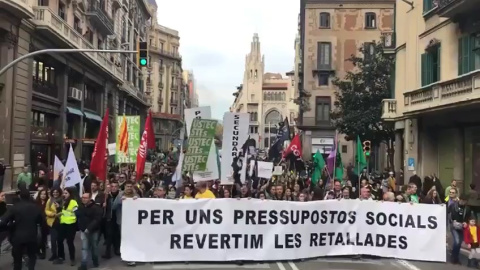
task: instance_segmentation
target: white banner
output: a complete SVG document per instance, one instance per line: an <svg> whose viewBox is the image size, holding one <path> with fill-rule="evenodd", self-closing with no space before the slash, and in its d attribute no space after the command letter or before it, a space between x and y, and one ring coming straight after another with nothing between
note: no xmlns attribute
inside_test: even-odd
<svg viewBox="0 0 480 270"><path fill-rule="evenodd" d="M192 177L195 182L202 181L215 180L219 178L216 149L214 142L213 140L208 157L206 170L201 172L193 172ZM195 118L204 119L211 119L211 110L210 106L204 106L206 107L188 108L184 110L185 118L185 123L187 130L187 135L190 135L190 130L192 123Z"/></svg>
<svg viewBox="0 0 480 270"><path fill-rule="evenodd" d="M225 112L223 120L223 134L222 151L221 174L221 185L232 185L234 184L232 163L234 158L241 152L243 145L248 138L249 126L249 113L239 113ZM246 161L245 163L245 169L246 167Z"/></svg>
<svg viewBox="0 0 480 270"><path fill-rule="evenodd" d="M258 173L258 177L262 178L266 178L268 179L272 177L273 171L273 162L266 162L258 161L257 163Z"/></svg>
<svg viewBox="0 0 480 270"><path fill-rule="evenodd" d="M186 200L128 199L123 202L121 255L124 261L150 262L197 261L258 261L291 260L327 256L354 255L361 254L413 260L446 262L445 244L446 234L446 207L439 205L398 203L352 200L339 200L304 202L296 202L250 199L216 199Z"/></svg>

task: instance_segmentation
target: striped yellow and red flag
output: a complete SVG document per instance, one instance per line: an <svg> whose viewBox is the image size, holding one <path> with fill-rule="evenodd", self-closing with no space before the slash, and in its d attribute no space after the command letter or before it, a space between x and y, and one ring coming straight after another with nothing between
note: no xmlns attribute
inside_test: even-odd
<svg viewBox="0 0 480 270"><path fill-rule="evenodd" d="M128 148L128 136L129 138L127 127L127 123L125 115L123 115L123 118L120 126L120 130L118 135L117 142L119 145L119 151L124 153L127 154Z"/></svg>

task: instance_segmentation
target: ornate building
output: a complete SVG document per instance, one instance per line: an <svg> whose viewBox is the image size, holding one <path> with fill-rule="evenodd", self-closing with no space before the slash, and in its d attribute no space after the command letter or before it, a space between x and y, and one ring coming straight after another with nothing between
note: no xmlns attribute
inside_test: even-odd
<svg viewBox="0 0 480 270"><path fill-rule="evenodd" d="M258 34L254 34L250 52L246 57L243 84L239 86L234 94L235 100L230 110L234 112L246 112L250 113L250 125L249 132L251 137L257 140L259 148L269 148L275 139L277 131L277 124L282 121L287 116L291 126L295 125L295 119L297 116L298 107L293 102L295 95L295 90L293 78L293 74L289 73L291 76L284 77L280 74L276 73L264 73L265 66L264 57L261 53L261 46Z"/></svg>
<svg viewBox="0 0 480 270"><path fill-rule="evenodd" d="M0 146L0 159L8 168L5 176L7 189L11 187L13 176L19 173L24 166L30 164L34 171L39 165L52 166L55 154L64 159L70 143L74 148L77 159L89 160L91 156L102 118L108 107L110 112L109 141L115 142L115 116L124 114L141 116L141 130L149 104L144 94L143 72L138 68L136 54L100 53L72 53L66 54L52 53L38 55L21 62L0 77L1 88L0 93L0 132L2 139ZM23 0L13 1L1 1L0 34L2 42L0 46L1 53L0 66L4 66L14 59L33 51L52 48L93 49L115 49L136 50L138 40L146 40L147 31L146 26L151 15L144 0L100 1L91 0L79 1L52 0L46 1Z"/></svg>
<svg viewBox="0 0 480 270"><path fill-rule="evenodd" d="M146 86L146 93L151 104L154 118L154 124L157 147L165 151L179 137L181 128L183 126L184 96L184 92L186 88L182 75L182 58L179 52L180 44L180 37L178 31L158 24L157 19L157 6L154 0L149 0L149 8L152 14L152 20L148 31L149 53L149 61L148 74L145 82Z"/></svg>

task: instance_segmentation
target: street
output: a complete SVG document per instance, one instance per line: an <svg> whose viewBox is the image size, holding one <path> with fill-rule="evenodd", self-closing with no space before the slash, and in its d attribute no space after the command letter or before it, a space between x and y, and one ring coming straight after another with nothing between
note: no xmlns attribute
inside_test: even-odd
<svg viewBox="0 0 480 270"><path fill-rule="evenodd" d="M382 270L386 269L409 270L464 270L469 268L445 263L416 262L393 259L362 259L358 260L345 257L337 257L333 258L322 258L299 261L289 261L262 263L258 263L252 262L241 265L234 263L138 263L135 268L142 270L188 270L192 269L217 270L238 270L242 269L263 270L316 270L320 269L325 270ZM50 262L46 260L38 260L36 269L41 270L77 269L81 255L81 243L78 235L76 241L77 266L70 268L68 260L62 265L54 265ZM109 260L101 260L99 270L120 270L133 269L122 262L119 257L114 257ZM12 259L9 253L0 255L0 269L10 269L12 266ZM99 248L103 253L103 245ZM465 265L467 261L461 261Z"/></svg>

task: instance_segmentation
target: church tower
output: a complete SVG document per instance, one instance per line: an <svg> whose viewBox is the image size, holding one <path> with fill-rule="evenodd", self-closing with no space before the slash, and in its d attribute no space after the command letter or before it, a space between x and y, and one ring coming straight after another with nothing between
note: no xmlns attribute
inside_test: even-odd
<svg viewBox="0 0 480 270"><path fill-rule="evenodd" d="M244 83L249 93L253 92L257 89L261 90L263 82L264 66L264 57L261 53L261 48L258 33L254 33L250 52L246 57L245 64Z"/></svg>

